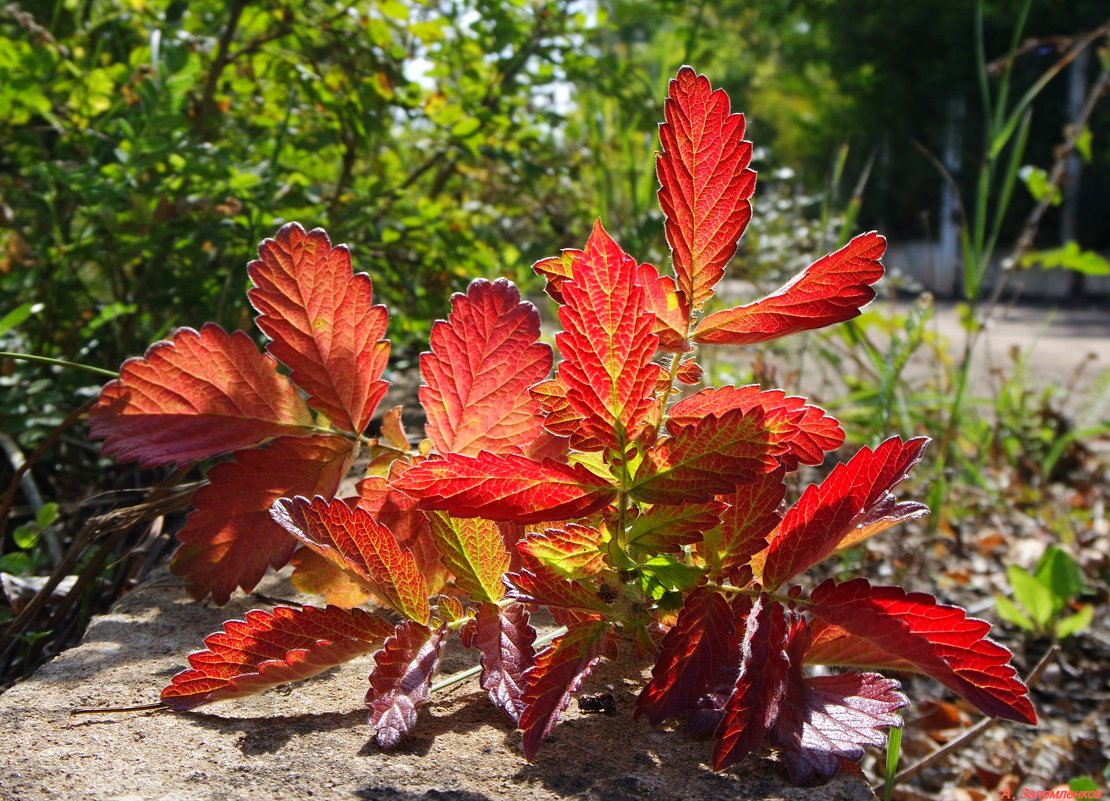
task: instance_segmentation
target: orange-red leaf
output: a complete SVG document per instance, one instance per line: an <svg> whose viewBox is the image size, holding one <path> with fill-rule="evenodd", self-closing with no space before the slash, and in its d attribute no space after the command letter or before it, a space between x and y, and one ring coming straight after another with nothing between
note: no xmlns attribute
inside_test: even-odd
<svg viewBox="0 0 1110 801"><path fill-rule="evenodd" d="M363 432L388 386L381 378L391 347L385 338L388 316L385 306L373 304L371 279L364 273L353 274L349 250L344 244L333 248L325 231L318 228L308 233L297 223L287 223L271 238L261 242L258 259L248 264L248 273L255 286L248 291L248 298L259 314L255 322L271 338L266 350L290 368L292 380L309 395L309 406L326 415L336 426L357 433Z"/></svg>
<svg viewBox="0 0 1110 801"><path fill-rule="evenodd" d="M197 490L192 499L194 507L178 537L180 544L170 565L175 574L185 577L188 593L199 600L211 594L217 604L225 604L237 586L248 592L254 588L270 566L279 568L289 562L297 543L270 518L269 509L278 498L293 494L332 496L347 472L355 452L349 439L323 435L303 438L283 437L260 449L239 451L233 460L215 465L207 474L209 483Z"/></svg>
<svg viewBox="0 0 1110 801"><path fill-rule="evenodd" d="M635 497L653 503L698 503L733 490L737 484L755 481L778 466L775 456L783 452L782 445L776 442L762 410L757 409L747 412L736 409L717 416L707 416L695 424L679 427L674 436L663 439L647 452L633 482L632 492Z"/></svg>
<svg viewBox="0 0 1110 801"><path fill-rule="evenodd" d="M768 534L778 525L782 518L779 508L785 495L784 469L780 468L754 482L737 486L733 492L717 497L729 505L721 517L721 527L711 543L714 555L713 559L721 573L727 575L733 568L742 567L750 562L752 557L766 547ZM706 537L707 547L711 544Z"/></svg>
<svg viewBox="0 0 1110 801"><path fill-rule="evenodd" d="M294 569L289 579L294 588L303 593L321 595L327 604L347 609L361 606L373 597L373 587L306 546L297 550L290 561Z"/></svg>
<svg viewBox="0 0 1110 801"><path fill-rule="evenodd" d="M645 263L638 266L638 281L644 289L647 308L655 318L652 330L659 338L659 349L681 353L691 349L687 339L690 316L690 310L684 296L677 291L674 279L670 276L662 276L652 264Z"/></svg>
<svg viewBox="0 0 1110 801"><path fill-rule="evenodd" d="M598 574L603 566L602 534L597 528L569 522L562 528L549 528L542 532L527 535L517 543L517 549L524 555L549 568L563 578L576 579Z"/></svg>
<svg viewBox="0 0 1110 801"><path fill-rule="evenodd" d="M565 330L555 337L563 360L557 369L569 406L583 421L571 435L571 445L579 448L582 441L595 440L620 451L644 432L661 368L652 362L660 338L652 333L654 318L648 311L643 287L637 282L637 263L625 254L597 222L581 257L574 260L572 279L561 287L566 302L558 311Z"/></svg>
<svg viewBox="0 0 1110 801"><path fill-rule="evenodd" d="M680 716L697 701L718 675L720 665L728 659L736 632L732 609L721 594L700 586L688 595L675 623L662 640L659 655L652 670L652 678L638 696L635 717L645 714L652 725L657 725L665 719Z"/></svg>
<svg viewBox="0 0 1110 801"><path fill-rule="evenodd" d="M1035 725L1036 715L1024 686L1010 662L1012 653L987 638L991 626L984 621L968 617L964 609L940 604L932 596L920 593L907 593L899 587L873 587L863 578L840 583L830 579L813 590L807 609L824 622L851 637L816 635L806 659L810 662L915 670L934 678L989 715ZM857 664L858 660L885 654L887 659L877 664Z"/></svg>
<svg viewBox="0 0 1110 801"><path fill-rule="evenodd" d="M480 684L495 705L505 710L515 724L519 722L523 704L522 699L526 683L523 675L534 664L536 632L529 623L529 614L524 604L512 603L502 608L489 604L481 604L475 617L460 632L465 646L479 648L482 668Z"/></svg>
<svg viewBox="0 0 1110 801"><path fill-rule="evenodd" d="M553 729L560 714L566 709L572 695L579 689L603 654L610 629L609 623L591 622L573 628L553 641L544 651L537 655L535 663L525 674L526 689L522 699L523 710L519 725L524 734L523 742L525 757L530 761L534 758L540 745Z"/></svg>
<svg viewBox="0 0 1110 801"><path fill-rule="evenodd" d="M566 465L547 460L539 462L517 455L482 452L475 457L447 453L444 458L427 460L409 469L393 483L395 487L416 499L422 509L447 511L454 517L482 517L490 520L532 523L580 517L602 508L615 496L615 490L582 465Z"/></svg>
<svg viewBox="0 0 1110 801"><path fill-rule="evenodd" d="M527 603L567 609L575 609L593 613L607 614L612 611L608 603L602 598L597 589L596 584L589 584L582 580L569 580L562 577L553 570L541 564L534 564L528 569L523 569L516 573L508 574L504 580L508 588L508 597Z"/></svg>
<svg viewBox="0 0 1110 801"><path fill-rule="evenodd" d="M189 656L190 668L175 675L161 694L162 701L175 710L185 710L213 701L253 694L274 686L307 678L379 647L392 631L392 626L381 618L361 610L346 610L330 606L323 610L309 606L299 609L276 607L272 614L258 610L248 612L243 621L233 620L225 623L222 631L208 636L204 641L206 649Z"/></svg>
<svg viewBox="0 0 1110 801"><path fill-rule="evenodd" d="M394 480L410 466L402 461L395 461L391 466L390 480L376 476L361 480L356 486L358 497L347 502L370 513L372 517L391 531L402 548L411 550L427 583L429 596L436 593L446 584L448 575L432 538L427 514L420 510L414 499L393 487L390 481Z"/></svg>
<svg viewBox="0 0 1110 801"><path fill-rule="evenodd" d="M707 415L720 415L732 410L762 409L775 430L775 440L787 448L778 458L788 471L796 469L798 464L821 465L825 454L840 447L844 441L844 434L837 421L818 407L807 405L805 398L787 395L783 390L761 390L757 384L739 387L727 386L704 389L674 404L667 414L668 429L673 432L679 427L693 425Z"/></svg>
<svg viewBox="0 0 1110 801"><path fill-rule="evenodd" d="M853 319L860 314L859 309L875 298L875 290L870 286L881 278L884 272L880 260L886 248L886 239L873 231L857 236L841 249L823 257L765 298L743 306L713 313L701 320L694 333L693 340L705 344L752 344Z"/></svg>
<svg viewBox="0 0 1110 801"><path fill-rule="evenodd" d="M928 513L927 507L916 503L896 503L890 491L906 478L910 469L921 459L928 441L923 437L903 441L893 436L874 450L864 447L847 463L838 464L823 482L808 487L797 502L787 513L771 538L761 579L764 586L773 589L825 558L861 526L873 531L877 520L885 520L889 525Z"/></svg>
<svg viewBox="0 0 1110 801"><path fill-rule="evenodd" d="M370 687L366 696L366 703L370 710L369 722L379 746L387 749L392 748L415 726L418 707L430 701L431 679L437 666L446 629L442 627L435 631L408 619L402 623L375 656L376 665L369 677Z"/></svg>
<svg viewBox="0 0 1110 801"><path fill-rule="evenodd" d="M438 451L474 455L483 450L497 453L521 451L538 433L542 424L539 405L528 392L529 387L548 378L552 364L551 349L538 341L541 326L538 313L532 303L522 302L517 288L503 278L492 283L482 278L472 282L465 294L456 294L451 298L452 309L447 321L437 321L431 330L430 353L421 354L420 367L425 384L420 389L420 399L428 417L426 431Z"/></svg>
<svg viewBox="0 0 1110 801"><path fill-rule="evenodd" d="M420 624L427 624L430 614L427 587L410 550L401 548L391 531L362 509L352 508L341 499L328 501L318 496L310 500L304 497L284 498L274 504L271 511L273 518L291 535L324 557L372 586L376 595L395 610Z"/></svg>
<svg viewBox="0 0 1110 801"><path fill-rule="evenodd" d="M582 251L575 249L565 249L557 256L541 259L533 264L533 271L547 279L547 283L545 289L551 298L561 305L565 302L562 292L562 286L571 279L573 262L582 255Z"/></svg>
<svg viewBox="0 0 1110 801"><path fill-rule="evenodd" d="M289 380L277 372L277 361L261 353L248 336L240 331L229 334L215 324L206 324L199 332L190 328L177 329L170 340L152 344L143 357L129 359L122 364L119 379L107 383L89 416L91 437L105 440L103 452L122 461L138 460L143 467L172 464L184 465L204 458L241 449L281 435L306 435L312 432L313 421L310 412Z"/></svg>
<svg viewBox="0 0 1110 801"><path fill-rule="evenodd" d="M745 125L743 114L731 113L729 97L722 89L712 90L709 81L689 67L683 67L671 81L664 109L665 122L660 126L661 151L657 160L660 205L666 217L665 230L671 251L679 289L697 311L712 294L751 216L750 200L757 179L750 168L751 143L743 140Z"/></svg>
<svg viewBox="0 0 1110 801"><path fill-rule="evenodd" d="M505 593L501 578L509 568L510 556L496 523L482 518L455 518L443 512L429 513L430 530L445 566L455 576L456 584L471 595L476 601L495 603Z"/></svg>

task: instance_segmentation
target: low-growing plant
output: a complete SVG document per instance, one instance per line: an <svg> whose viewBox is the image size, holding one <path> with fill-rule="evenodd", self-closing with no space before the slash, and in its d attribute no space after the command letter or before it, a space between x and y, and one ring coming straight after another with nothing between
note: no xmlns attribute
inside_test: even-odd
<svg viewBox="0 0 1110 801"><path fill-rule="evenodd" d="M1093 621L1094 605L1074 603L1086 587L1080 567L1067 552L1056 546L1049 546L1031 572L1015 564L1008 567L1008 577L1014 596L1014 601L1003 595L996 596L996 609L1001 618L1035 635L1062 639L1085 630Z"/></svg>
<svg viewBox="0 0 1110 801"><path fill-rule="evenodd" d="M754 344L847 320L873 298L886 240L874 232L856 237L765 298L734 309L703 313L749 219L755 180L742 114L732 113L727 95L685 66L669 84L657 169L673 276L626 255L598 222L584 247L536 263L558 308L560 362L540 339L539 312L506 280L475 280L435 327L420 365L427 438L412 448L395 409L385 414L378 438L362 435L386 389L386 309L373 305L370 277L352 273L347 249L293 223L282 228L248 267L258 325L270 340L262 354L244 332L183 329L124 366L91 413L92 430L110 455L151 465L184 465L229 452L197 494L172 565L194 597L226 602L235 588L253 589L268 567L294 562L293 585L326 594L330 606L253 611L212 636L162 692L163 703L179 711L310 676L360 654L376 652L367 698L371 728L381 746L392 746L414 727L449 631L480 653L482 688L523 732L524 755L530 760L598 661L623 645L655 663L635 711L653 724L684 717L692 734L713 734L713 767L721 770L766 745L780 749L794 781L826 778L884 738L907 703L897 682L869 670L912 671L931 676L990 715L1033 724L1036 714L1006 650L988 639L989 625L927 595L857 579L825 581L806 592L794 580L821 560L928 510L892 494L926 450L923 436L863 448L788 505L786 477L803 465L819 465L845 441L839 422L802 398L756 386L707 388L679 398L701 379L697 347ZM370 466L352 498L334 497L357 452L369 452ZM529 615L546 608L561 628L542 650ZM811 672L815 665L846 667L845 672Z"/></svg>

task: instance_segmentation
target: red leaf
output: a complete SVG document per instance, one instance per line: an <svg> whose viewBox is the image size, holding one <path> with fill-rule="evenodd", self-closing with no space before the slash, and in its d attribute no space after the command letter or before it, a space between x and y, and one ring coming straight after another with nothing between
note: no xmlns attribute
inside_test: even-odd
<svg viewBox="0 0 1110 801"><path fill-rule="evenodd" d="M262 449L239 451L233 460L215 465L207 474L209 483L197 490L192 499L194 507L178 537L180 544L170 565L174 574L185 577L188 593L198 601L211 594L216 604L225 604L237 586L248 592L256 586L269 567L279 568L289 562L297 543L270 518L269 508L279 497L296 494L334 496L354 457L353 442L339 436L316 436L304 438L282 437Z"/></svg>
<svg viewBox="0 0 1110 801"><path fill-rule="evenodd" d="M277 361L261 353L247 335L239 331L229 334L215 324L206 324L199 332L189 328L178 329L169 341L160 341L150 346L143 357L129 359L122 364L119 379L107 383L89 416L91 437L105 440L103 452L122 461L138 460L143 468L171 464L183 465L218 454L227 453L283 435L303 436L313 432L312 416L290 381L277 372Z"/></svg>
<svg viewBox="0 0 1110 801"><path fill-rule="evenodd" d="M395 488L384 478L376 476L360 480L356 485L357 499L353 499L354 505L370 513L373 518L391 530L400 546L411 550L427 583L429 595L436 593L444 586L448 577L432 538L428 518L413 498ZM396 460L391 466L391 480L395 479L410 466Z"/></svg>
<svg viewBox="0 0 1110 801"><path fill-rule="evenodd" d="M574 579L595 575L603 568L604 555L601 532L596 528L568 522L562 529L548 528L544 532L527 535L517 543L518 551L552 570L563 578Z"/></svg>
<svg viewBox="0 0 1110 801"><path fill-rule="evenodd" d="M684 66L670 83L664 109L665 121L660 127L661 152L657 160L660 205L666 217L665 231L671 250L679 289L697 311L711 296L751 216L750 198L755 188L756 174L750 169L751 143L743 140L745 124L742 114L730 113L730 100L723 90L712 91L709 80Z"/></svg>
<svg viewBox="0 0 1110 801"><path fill-rule="evenodd" d="M686 360L680 364L676 377L680 383L690 386L695 385L700 382L704 374L703 368L693 360Z"/></svg>
<svg viewBox="0 0 1110 801"><path fill-rule="evenodd" d="M560 304L566 303L561 290L564 284L570 281L572 274L572 265L575 259L581 257L583 251L575 249L564 249L558 256L541 259L533 264L533 271L547 279L547 283L545 289L550 297Z"/></svg>
<svg viewBox="0 0 1110 801"><path fill-rule="evenodd" d="M647 309L655 318L652 330L659 338L659 349L676 352L685 352L691 349L687 339L690 316L690 311L684 297L677 291L674 279L670 276L662 276L653 265L645 263L637 268L637 279L644 290Z"/></svg>
<svg viewBox="0 0 1110 801"><path fill-rule="evenodd" d="M391 632L392 626L381 618L358 609L349 611L330 606L324 610L307 606L300 609L277 607L272 613L256 610L247 613L244 621L234 620L225 623L222 631L210 635L203 640L207 649L189 656L190 668L175 675L161 694L161 700L175 710L184 711L211 701L254 694L270 687L307 678L375 649Z"/></svg>
<svg viewBox="0 0 1110 801"><path fill-rule="evenodd" d="M538 341L541 321L533 304L522 302L517 288L503 278L491 283L483 278L473 281L465 294L456 294L451 298L452 309L447 321L438 321L433 326L430 339L431 352L420 355L420 366L425 385L420 388L420 399L428 418L426 432L438 451L474 455L483 450L497 453L518 452L538 434L542 423L539 404L530 396L527 388L547 378L552 366L551 349Z"/></svg>
<svg viewBox="0 0 1110 801"><path fill-rule="evenodd" d="M518 455L482 453L475 457L447 453L444 458L427 460L409 469L393 485L414 498L423 509L446 511L457 517L482 517L489 520L531 523L585 516L605 506L615 496L615 490L583 466L561 464L548 460L537 462Z"/></svg>
<svg viewBox="0 0 1110 801"><path fill-rule="evenodd" d="M582 418L581 426L571 433L571 446L578 447L579 441L597 440L620 451L644 432L649 411L654 407L655 383L663 371L652 360L660 339L651 332L655 319L648 314L644 290L636 280L637 263L624 253L597 222L582 256L574 261L572 280L561 287L567 304L558 309L565 330L555 337L563 360L557 369L570 408Z"/></svg>
<svg viewBox="0 0 1110 801"><path fill-rule="evenodd" d="M939 604L933 596L917 593L908 594L898 587L873 587L863 578L842 583L828 580L814 589L807 608L820 619L865 642L868 647L860 650L841 638L816 638L806 658L812 662L883 668L883 663L868 665L857 664L855 660L868 651L889 654L898 669L911 669L931 676L989 715L1032 724L1036 724L1036 715L1028 696L1028 691L1010 663L1012 653L986 638L991 628L987 622L968 617L961 608ZM838 654L838 639L843 647Z"/></svg>
<svg viewBox="0 0 1110 801"><path fill-rule="evenodd" d="M298 591L309 594L322 595L327 604L349 609L361 606L373 597L373 587L309 548L303 547L297 550L290 561L294 569L289 581Z"/></svg>
<svg viewBox="0 0 1110 801"><path fill-rule="evenodd" d="M874 232L858 235L841 249L825 256L797 275L782 287L761 300L736 308L715 312L702 319L695 330L693 340L703 344L753 344L853 319L859 315L859 309L875 298L875 291L871 286L882 277L884 270L879 260L886 250L886 239Z"/></svg>
<svg viewBox="0 0 1110 801"><path fill-rule="evenodd" d="M609 623L593 622L572 628L565 634L557 638L543 651L537 655L535 663L525 674L526 689L522 699L523 709L518 727L524 732L523 742L525 757L530 761L534 758L540 745L553 729L560 714L566 709L572 695L579 689L603 654L610 629Z"/></svg>
<svg viewBox="0 0 1110 801"><path fill-rule="evenodd" d="M845 538L853 537L857 527L869 527L873 532L877 521L885 520L888 525L927 513L927 507L914 503L896 504L890 490L907 477L909 471L922 458L928 438L916 438L905 441L892 437L873 450L864 446L848 463L838 464L823 482L808 487L797 502L786 514L776 532L772 535L762 575L762 584L771 590L827 557Z"/></svg>
<svg viewBox="0 0 1110 801"><path fill-rule="evenodd" d="M785 494L784 469L780 468L756 482L737 486L732 493L717 497L729 505L721 517L721 527L714 537L706 537L706 548L711 550L718 571L726 575L734 568L747 565L755 554L763 550L767 544L767 536L781 520L782 516L778 511Z"/></svg>
<svg viewBox="0 0 1110 801"><path fill-rule="evenodd" d="M761 746L778 718L786 690L786 682L790 663L786 650L789 628L782 606L764 595L755 600L747 617L741 650L742 656L739 674L732 694L725 705L724 714L715 733L716 740L713 757L713 769L721 770L738 761Z"/></svg>
<svg viewBox="0 0 1110 801"><path fill-rule="evenodd" d="M453 518L443 513L431 513L429 517L432 536L447 568L455 577L457 585L471 595L476 601L495 603L504 593L503 574L509 569L510 557L496 523L479 518Z"/></svg>
<svg viewBox="0 0 1110 801"><path fill-rule="evenodd" d="M799 783L830 779L840 768L841 760L858 761L863 755L863 745L878 747L886 742L885 728L902 726L902 719L895 711L909 705L897 682L872 673L849 673L809 677L803 672L804 656L810 644L810 628L800 619L792 628L788 646L790 667L786 683L786 693L778 719L770 733L770 742L783 750L784 760L792 781Z"/></svg>
<svg viewBox="0 0 1110 801"><path fill-rule="evenodd" d="M391 531L362 509L353 509L341 499L328 500L318 496L309 501L306 497L284 498L274 503L271 512L273 517L286 531L325 558L371 585L378 597L401 614L421 624L427 624L430 614L427 587L410 550L401 548Z"/></svg>
<svg viewBox="0 0 1110 801"><path fill-rule="evenodd" d="M371 278L365 273L352 274L351 256L345 244L333 248L325 231L317 228L307 234L298 223L287 223L270 239L263 240L259 248L259 259L251 262L247 269L254 286L247 296L258 313L257 326L271 338L266 350L289 367L293 381L309 394L309 406L326 415L338 427L357 433L363 432L388 386L380 377L387 363L391 344L384 339L389 315L384 305L373 306Z"/></svg>
<svg viewBox="0 0 1110 801"><path fill-rule="evenodd" d="M681 427L695 424L707 415L720 415L733 410L748 411L761 408L767 416L767 420L775 422L775 441L786 445L786 452L778 457L788 471L796 470L798 464L821 465L826 453L838 448L844 443L844 434L837 421L818 407L806 405L805 397L788 396L781 390L761 390L757 384L740 387L727 386L716 388L707 388L676 403L667 413L667 426L673 432Z"/></svg>
<svg viewBox="0 0 1110 801"><path fill-rule="evenodd" d="M523 569L518 572L506 575L504 580L509 589L507 593L509 597L526 603L570 609L578 609L593 613L609 614L611 610L608 603L601 597L595 586L589 586L581 580L566 580L544 565L533 565L528 569Z"/></svg>
<svg viewBox="0 0 1110 801"><path fill-rule="evenodd" d="M386 749L392 748L414 727L417 717L417 708L430 700L431 679L437 666L446 629L442 627L435 631L409 619L401 623L375 656L376 666L369 675L370 688L366 696L366 703L370 710L370 724L379 746Z"/></svg>
<svg viewBox="0 0 1110 801"><path fill-rule="evenodd" d="M698 503L733 490L737 484L755 481L763 474L773 471L779 465L774 457L784 450L775 441L764 413L758 409L748 412L736 409L719 416L707 416L696 424L680 427L673 436L663 439L647 452L633 482L632 493L637 498L654 503Z"/></svg>
<svg viewBox="0 0 1110 801"><path fill-rule="evenodd" d="M652 725L657 725L667 718L679 717L697 701L717 677L721 663L726 662L734 646L737 633L730 604L719 594L702 586L688 595L675 623L662 640L659 654L652 671L652 678L642 691L637 701L636 718L645 713Z"/></svg>
<svg viewBox="0 0 1110 801"><path fill-rule="evenodd" d="M881 747L887 743L886 729L903 726L897 710L908 706L908 699L899 691L900 683L874 673L851 672L835 675L804 677L799 672L790 680L778 722L771 733L771 742L782 749L786 768L792 782L802 784L829 779L838 772L841 760L858 761L864 755L864 746Z"/></svg>
<svg viewBox="0 0 1110 801"><path fill-rule="evenodd" d="M526 683L524 674L535 662L534 642L537 634L529 622L529 614L523 604L514 603L501 608L491 604L481 604L468 632L467 647L477 647L481 653L482 672L480 684L487 692L492 703L505 710L514 723L519 723Z"/></svg>
<svg viewBox="0 0 1110 801"><path fill-rule="evenodd" d="M703 534L717 525L726 506L716 501L672 505L660 504L654 505L634 520L626 536L629 547L647 553L655 554L680 551L683 546L701 541Z"/></svg>

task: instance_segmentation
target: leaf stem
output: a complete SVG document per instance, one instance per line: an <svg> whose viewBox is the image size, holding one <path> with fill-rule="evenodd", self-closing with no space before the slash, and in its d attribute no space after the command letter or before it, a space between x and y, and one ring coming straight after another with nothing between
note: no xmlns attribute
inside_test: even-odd
<svg viewBox="0 0 1110 801"><path fill-rule="evenodd" d="M444 690L478 675L482 670L482 665L478 664L449 676L430 686L430 693L435 693ZM547 645L553 640L567 632L567 627L559 627L537 638L534 643L535 646Z"/></svg>
<svg viewBox="0 0 1110 801"><path fill-rule="evenodd" d="M78 369L112 378L118 378L119 374L113 371L98 367L65 360L24 353L0 351L0 357L30 362L39 363L68 368Z"/></svg>

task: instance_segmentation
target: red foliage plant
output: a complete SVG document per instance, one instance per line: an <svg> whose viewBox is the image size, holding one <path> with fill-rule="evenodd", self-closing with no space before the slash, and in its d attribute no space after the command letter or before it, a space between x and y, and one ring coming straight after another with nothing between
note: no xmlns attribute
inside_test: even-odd
<svg viewBox="0 0 1110 801"><path fill-rule="evenodd" d="M179 711L310 676L360 654L375 653L367 697L371 728L382 747L392 746L413 727L450 631L481 655L481 686L522 731L525 756L531 760L597 662L623 642L655 662L634 712L653 724L684 717L692 734L713 734L713 767L723 769L763 746L777 747L793 780L824 779L883 739L907 703L896 682L870 670L926 673L990 715L1033 724L1036 714L1006 650L986 638L990 626L928 596L859 580L826 580L807 593L790 582L817 562L928 509L892 494L926 450L926 438L889 439L874 449L865 447L786 506L786 474L821 462L845 440L838 422L802 398L755 386L706 388L680 398L682 385L700 382L695 346L753 344L851 319L873 298L886 240L874 232L859 235L762 300L709 314L704 311L750 217L755 180L742 114L732 113L727 95L687 66L670 82L656 171L674 275L636 261L597 223L585 246L535 264L559 310L558 365L540 337L539 313L506 281L475 280L435 327L420 364L427 439L411 448L397 408L385 413L378 438L362 435L385 392L387 310L372 304L371 282L324 233L286 224L248 267L258 325L270 339L263 354L242 332L182 329L124 365L91 414L91 428L109 454L146 465L184 465L226 453L196 496L171 566L194 597L226 602L235 589L252 590L267 569L294 562L293 585L325 596L328 606L254 611L211 636L162 692L163 703ZM353 497L334 497L359 450L370 453L369 466ZM541 649L528 616L545 606L563 629ZM845 669L814 673L816 664Z"/></svg>

